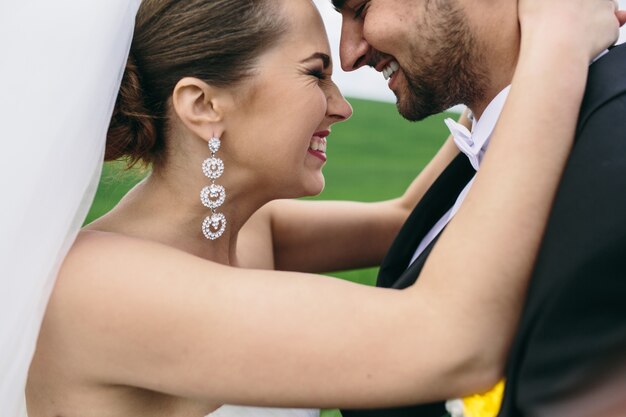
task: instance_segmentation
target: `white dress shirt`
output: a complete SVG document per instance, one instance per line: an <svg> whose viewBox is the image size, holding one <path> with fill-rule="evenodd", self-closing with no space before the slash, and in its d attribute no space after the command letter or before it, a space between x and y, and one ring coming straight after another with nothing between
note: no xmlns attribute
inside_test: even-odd
<svg viewBox="0 0 626 417"><path fill-rule="evenodd" d="M450 119L446 119L446 123L450 129L454 137L455 142L461 151L467 155L474 169L478 170L489 143L490 139L508 96L510 89L509 85L497 95L487 107L479 120L473 120L471 133L463 126ZM425 236L419 245L410 263L412 264L441 232L458 211L473 183L476 176L471 180L461 192L452 208L441 218Z"/></svg>

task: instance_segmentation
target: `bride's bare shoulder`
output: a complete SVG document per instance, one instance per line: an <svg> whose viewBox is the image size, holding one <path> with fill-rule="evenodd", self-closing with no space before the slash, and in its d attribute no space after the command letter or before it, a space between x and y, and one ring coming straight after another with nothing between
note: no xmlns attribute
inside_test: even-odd
<svg viewBox="0 0 626 417"><path fill-rule="evenodd" d="M174 271L183 269L208 272L214 267L218 268L223 266L203 259L173 247L154 241L112 232L92 230L83 230L78 235L63 263L59 273L58 281L72 280L77 277L82 281L105 278L108 283L112 285L119 280L128 286L128 277L137 283L158 276L171 275Z"/></svg>
<svg viewBox="0 0 626 417"><path fill-rule="evenodd" d="M158 315L167 310L162 300L178 295L180 300L190 299L197 292L211 294L210 290L216 281L223 282L219 277L230 276L232 270L223 265L209 261L161 243L116 233L89 230L80 232L61 266L52 295L48 314L54 316L55 312L66 318L68 314L81 317L81 324L90 323L80 330L89 333L95 324L103 321L108 327L113 317L135 318L139 322L145 322L148 317ZM174 310L185 303L174 303L169 306ZM125 323L120 323L120 328L124 327Z"/></svg>
<svg viewBox="0 0 626 417"><path fill-rule="evenodd" d="M143 253L150 253L155 251L159 251L173 255L178 253L182 254L186 253L172 247L150 240L119 233L94 229L85 229L80 231L73 245L68 254L68 258L73 258L87 256L95 256L90 260L94 261L98 259L107 262L106 256L111 255L116 256L124 253L128 255L131 251L134 256L142 256Z"/></svg>
<svg viewBox="0 0 626 417"><path fill-rule="evenodd" d="M81 231L67 255L60 269L48 306L39 345L40 358L45 358L49 352L61 352L65 360L65 375L73 381L88 381L98 384L145 387L150 388L150 380L160 380L151 376L151 370L159 368L157 355L153 359L142 347L162 344L172 329L159 329L169 319L176 318L170 323L193 322L189 317L201 317L208 314L196 314L188 305L199 305L212 295L213 278L224 275L225 267L160 243L110 232ZM167 355L182 355L172 349ZM191 332L185 343L192 343ZM129 369L137 370L129 373Z"/></svg>

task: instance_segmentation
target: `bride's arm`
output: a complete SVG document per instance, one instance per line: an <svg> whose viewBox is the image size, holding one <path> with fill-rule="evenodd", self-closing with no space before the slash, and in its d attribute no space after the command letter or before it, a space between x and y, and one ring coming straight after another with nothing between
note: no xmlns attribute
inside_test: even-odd
<svg viewBox="0 0 626 417"><path fill-rule="evenodd" d="M294 273L237 269L215 264L159 244L88 231L78 241L65 262L48 311L42 337L53 327L50 345L62 351L85 380L102 384L134 386L183 397L221 403L293 406L383 406L451 397L490 386L498 377L520 309L521 299L555 189L573 137L576 111L582 97L591 45L583 38L577 48L552 48L565 41L557 36L525 37L512 89L487 156L465 205L448 227L431 256L418 283L405 291L372 288L326 278ZM525 28L543 27L545 22L529 11ZM552 20L548 33L559 29ZM482 240L480 245L471 244L474 237ZM597 8L579 13L593 13Z"/></svg>
<svg viewBox="0 0 626 417"><path fill-rule="evenodd" d="M436 155L412 182L401 197L380 202L278 200L268 204L252 216L239 235L239 259L244 266L259 266L267 263L267 258L273 260L274 269L310 272L325 272L379 265L406 218L438 176L459 152L452 138L448 138ZM459 120L469 126L468 118L464 116Z"/></svg>

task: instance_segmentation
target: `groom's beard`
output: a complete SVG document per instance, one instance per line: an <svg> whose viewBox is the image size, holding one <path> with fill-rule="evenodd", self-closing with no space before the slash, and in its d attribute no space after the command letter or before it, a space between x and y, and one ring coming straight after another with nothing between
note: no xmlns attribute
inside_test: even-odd
<svg viewBox="0 0 626 417"><path fill-rule="evenodd" d="M481 48L470 29L464 12L453 2L444 0L431 3L432 10L426 14L425 23L414 32L423 38L416 41L411 49L414 65L401 68L407 81L406 91L398 92L397 108L400 114L407 119L413 121L421 120L431 115L440 113L457 104L470 104L480 101L487 91L488 77Z"/></svg>

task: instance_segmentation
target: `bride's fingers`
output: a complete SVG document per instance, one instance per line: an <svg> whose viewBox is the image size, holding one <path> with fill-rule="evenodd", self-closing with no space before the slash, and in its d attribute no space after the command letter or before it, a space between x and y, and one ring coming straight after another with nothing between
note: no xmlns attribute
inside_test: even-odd
<svg viewBox="0 0 626 417"><path fill-rule="evenodd" d="M518 0L518 11L522 34L526 34L540 33L541 44L548 48L560 48L563 44L577 45L577 50L586 55L589 60L593 60L596 56L608 47L615 44L620 35L619 27L626 24L626 11L619 11L619 3L615 0ZM554 40L554 46L549 40Z"/></svg>

